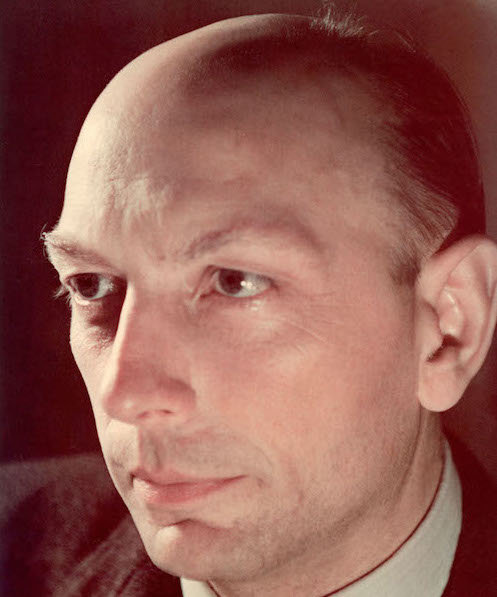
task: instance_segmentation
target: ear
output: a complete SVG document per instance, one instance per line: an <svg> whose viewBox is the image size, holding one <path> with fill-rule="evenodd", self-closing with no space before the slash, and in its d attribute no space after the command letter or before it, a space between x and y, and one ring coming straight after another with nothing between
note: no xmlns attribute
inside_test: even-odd
<svg viewBox="0 0 497 597"><path fill-rule="evenodd" d="M427 410L444 411L456 404L471 380L480 368L490 347L497 316L497 246L486 237L474 236L462 240L435 255L423 266L418 279L416 291L417 310L416 323L417 344L419 357L418 397L421 403Z"/></svg>

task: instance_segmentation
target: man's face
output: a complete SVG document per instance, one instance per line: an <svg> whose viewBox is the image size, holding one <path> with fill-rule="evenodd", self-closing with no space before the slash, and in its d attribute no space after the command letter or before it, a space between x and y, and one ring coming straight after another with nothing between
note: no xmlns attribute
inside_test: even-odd
<svg viewBox="0 0 497 597"><path fill-rule="evenodd" d="M411 293L396 286L391 277L392 216L382 200L386 178L382 156L343 106L355 102L352 87L337 83L333 111L325 106L316 87L289 94L261 81L262 92L234 91L196 99L185 95L159 107L143 98L139 109L116 116L109 107L93 114L84 130L71 165L65 206L57 232L72 244L53 258L65 283L73 288L71 347L90 394L102 448L115 485L128 506L152 560L166 571L198 578L250 577L327 548L338 551L381 516L396 497L419 423Z"/></svg>

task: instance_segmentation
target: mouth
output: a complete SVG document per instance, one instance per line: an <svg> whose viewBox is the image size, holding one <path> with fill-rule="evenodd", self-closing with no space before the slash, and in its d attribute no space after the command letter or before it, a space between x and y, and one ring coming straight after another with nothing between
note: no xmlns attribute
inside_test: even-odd
<svg viewBox="0 0 497 597"><path fill-rule="evenodd" d="M145 474L138 473L132 475L132 481L133 489L143 502L152 505L168 505L181 504L194 501L221 490L236 482L243 477L239 477L204 479L186 479L177 475L172 475L165 479L159 479L153 478Z"/></svg>

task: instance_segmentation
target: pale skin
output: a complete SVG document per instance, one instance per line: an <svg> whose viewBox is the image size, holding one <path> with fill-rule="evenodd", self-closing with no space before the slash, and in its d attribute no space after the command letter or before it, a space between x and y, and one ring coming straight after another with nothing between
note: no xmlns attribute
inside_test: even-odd
<svg viewBox="0 0 497 597"><path fill-rule="evenodd" d="M392 279L390 256L403 224L386 207L384 158L349 105L368 107L353 85L343 80L332 84L325 102L303 71L281 68L276 87L269 77L258 78L258 94L251 79L233 89L213 83L211 93L198 97L184 83L184 73L214 45L276 29L290 17L260 17L229 21L156 48L120 73L97 101L84 126L71 163L63 212L55 231L46 239L51 258L72 298L71 348L89 391L103 453L116 486L130 510L151 560L166 572L209 581L221 595L318 596L342 586L374 567L397 548L421 519L433 497L441 473L441 436L436 413L456 403L487 352L496 315L497 250L484 237L467 239L433 258L427 255L416 287L400 286ZM438 351L446 334L456 341Z"/></svg>

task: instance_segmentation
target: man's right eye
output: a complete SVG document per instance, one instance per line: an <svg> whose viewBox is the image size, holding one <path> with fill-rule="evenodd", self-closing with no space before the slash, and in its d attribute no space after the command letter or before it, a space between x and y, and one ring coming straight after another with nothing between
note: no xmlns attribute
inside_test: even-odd
<svg viewBox="0 0 497 597"><path fill-rule="evenodd" d="M119 291L120 286L113 277L95 273L85 273L72 276L66 283L74 300L78 302L85 303L102 299Z"/></svg>

